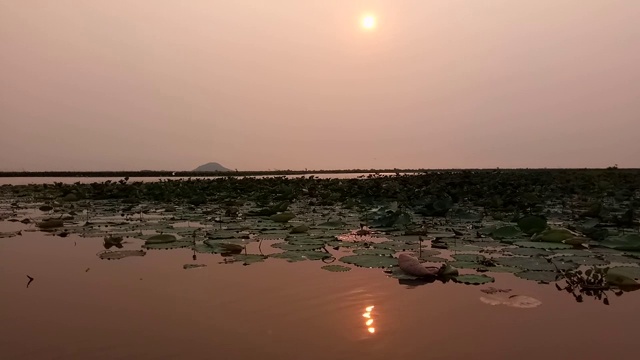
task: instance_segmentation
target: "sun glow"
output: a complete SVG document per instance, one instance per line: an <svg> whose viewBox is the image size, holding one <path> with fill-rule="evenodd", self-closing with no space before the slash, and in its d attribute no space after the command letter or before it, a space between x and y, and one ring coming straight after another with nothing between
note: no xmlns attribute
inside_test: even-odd
<svg viewBox="0 0 640 360"><path fill-rule="evenodd" d="M375 28L376 24L376 20L374 16L370 15L367 15L363 17L361 23L362 27L369 30Z"/></svg>

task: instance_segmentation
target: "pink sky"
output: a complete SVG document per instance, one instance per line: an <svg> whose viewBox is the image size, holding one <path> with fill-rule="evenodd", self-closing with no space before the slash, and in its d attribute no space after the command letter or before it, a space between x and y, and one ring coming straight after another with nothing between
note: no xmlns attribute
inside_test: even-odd
<svg viewBox="0 0 640 360"><path fill-rule="evenodd" d="M349 168L582 167L640 167L640 0L552 0L364 1L236 0L232 1L114 0L104 1L22 0L0 2L0 170L127 170L146 169L189 170L211 160L239 170ZM375 14L378 26L374 31L364 31L358 22L365 13Z"/></svg>

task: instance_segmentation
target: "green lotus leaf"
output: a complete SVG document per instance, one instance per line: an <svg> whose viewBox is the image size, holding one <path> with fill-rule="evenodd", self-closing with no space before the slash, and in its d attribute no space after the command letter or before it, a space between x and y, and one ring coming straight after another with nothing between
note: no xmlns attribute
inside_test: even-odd
<svg viewBox="0 0 640 360"><path fill-rule="evenodd" d="M305 224L301 224L303 225L300 225L293 227L290 231L291 234L300 234L308 232L311 229Z"/></svg>
<svg viewBox="0 0 640 360"><path fill-rule="evenodd" d="M275 214L270 216L270 218L273 222L280 223L285 223L289 221L295 217L296 216L292 213L288 212L283 212L285 213Z"/></svg>
<svg viewBox="0 0 640 360"><path fill-rule="evenodd" d="M640 234L628 234L621 236L613 237L609 237L600 243L599 245L605 247L617 250L626 251L640 251Z"/></svg>
<svg viewBox="0 0 640 360"><path fill-rule="evenodd" d="M142 250L120 250L112 251L106 250L97 254L100 259L113 260L122 259L128 257L145 256L146 252Z"/></svg>
<svg viewBox="0 0 640 360"><path fill-rule="evenodd" d="M608 270L607 274L613 274L625 276L632 279L640 279L640 267L636 266L621 266L617 267L613 267Z"/></svg>
<svg viewBox="0 0 640 360"><path fill-rule="evenodd" d="M464 275L459 275L452 278L456 282L471 285L479 285L493 282L496 280L489 276L485 275L469 274Z"/></svg>
<svg viewBox="0 0 640 360"><path fill-rule="evenodd" d="M462 269L481 269L485 270L487 268L486 267L474 261L452 261L447 264L455 268Z"/></svg>
<svg viewBox="0 0 640 360"><path fill-rule="evenodd" d="M533 241L544 242L556 243L560 243L565 240L570 239L575 237L576 235L569 230L561 228L557 228L553 229L548 229L536 235L532 239Z"/></svg>
<svg viewBox="0 0 640 360"><path fill-rule="evenodd" d="M523 279L536 281L543 282L553 282L558 281L561 275L555 271L525 271L523 272L519 272L514 275Z"/></svg>
<svg viewBox="0 0 640 360"><path fill-rule="evenodd" d="M394 255L395 251L388 249L366 248L368 249L357 249L352 252L357 255Z"/></svg>
<svg viewBox="0 0 640 360"><path fill-rule="evenodd" d="M238 262L242 262L244 265L248 265L256 263L263 262L267 259L267 256L256 254L237 254L232 256L232 259Z"/></svg>
<svg viewBox="0 0 640 360"><path fill-rule="evenodd" d="M194 245L193 241L174 241L176 242L164 243L144 243L143 248L151 250L166 250L191 247Z"/></svg>
<svg viewBox="0 0 640 360"><path fill-rule="evenodd" d="M324 270L326 270L332 272L344 272L352 270L350 269L352 268L340 265L327 265L320 267Z"/></svg>
<svg viewBox="0 0 640 360"><path fill-rule="evenodd" d="M158 234L156 235L151 235L147 237L140 237L142 238L146 238L145 244L153 244L170 243L178 240L177 239L176 236L171 234Z"/></svg>
<svg viewBox="0 0 640 360"><path fill-rule="evenodd" d="M188 269L193 269L198 268L205 267L208 265L204 264L185 264L184 266L183 264L183 269L187 270Z"/></svg>
<svg viewBox="0 0 640 360"><path fill-rule="evenodd" d="M494 230L491 232L491 236L495 239L499 240L502 239L515 238L521 236L522 236L522 231L516 227L514 226L504 226Z"/></svg>
<svg viewBox="0 0 640 360"><path fill-rule="evenodd" d="M484 260L486 258L482 255L476 254L455 254L451 256L457 261L466 262L476 262Z"/></svg>
<svg viewBox="0 0 640 360"><path fill-rule="evenodd" d="M395 258L388 256L366 255L348 255L350 256L345 256L339 259L341 262L350 264L355 265L360 267L375 268L383 268L397 266L399 261Z"/></svg>
<svg viewBox="0 0 640 360"><path fill-rule="evenodd" d="M543 232L547 227L547 220L541 217L535 216L526 216L522 218L517 222L519 228L525 233L529 235L534 235L532 234Z"/></svg>
<svg viewBox="0 0 640 360"><path fill-rule="evenodd" d="M541 258L517 257L505 257L503 258L495 258L494 260L499 264L504 266L522 268L520 269L535 271L555 271L556 267L545 259ZM560 263L554 262L559 269L564 270L572 269L578 266L577 264L568 262L564 263Z"/></svg>
<svg viewBox="0 0 640 360"><path fill-rule="evenodd" d="M284 242L270 245L274 248L277 248L288 251L311 251L320 249L324 247L324 243L320 244L301 244L295 243Z"/></svg>
<svg viewBox="0 0 640 360"><path fill-rule="evenodd" d="M293 262L309 260L320 260L331 257L331 255L325 252L315 251L286 251L286 252L274 254L269 255L270 258L274 258L285 259L289 262Z"/></svg>
<svg viewBox="0 0 640 360"><path fill-rule="evenodd" d="M543 249L549 250L564 249L569 249L574 247L568 244L551 242L542 242L526 241L522 241L515 244L520 247L526 248Z"/></svg>
<svg viewBox="0 0 640 360"><path fill-rule="evenodd" d="M536 246L532 248L522 247L524 248L513 248L507 249L508 252L514 255L523 256L550 256L554 254L554 253L541 248L537 248L537 244L544 244L542 243L534 243L532 244L536 244Z"/></svg>
<svg viewBox="0 0 640 360"><path fill-rule="evenodd" d="M561 256L557 257L554 257L553 260L555 262L559 261L564 262L572 262L581 265L593 266L600 265L604 265L608 264L608 262L598 258L593 257L577 256Z"/></svg>

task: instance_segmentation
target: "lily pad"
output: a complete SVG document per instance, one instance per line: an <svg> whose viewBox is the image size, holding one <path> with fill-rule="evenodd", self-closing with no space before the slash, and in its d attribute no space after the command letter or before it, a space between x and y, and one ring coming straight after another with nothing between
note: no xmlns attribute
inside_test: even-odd
<svg viewBox="0 0 640 360"><path fill-rule="evenodd" d="M522 272L523 270L519 268L507 266L493 266L489 267L485 267L488 272L497 273L511 273L516 274L514 273Z"/></svg>
<svg viewBox="0 0 640 360"><path fill-rule="evenodd" d="M517 221L518 227L525 233L529 235L534 235L532 234L543 232L547 227L547 220L541 217L535 216L526 216Z"/></svg>
<svg viewBox="0 0 640 360"><path fill-rule="evenodd" d="M525 271L523 272L519 272L514 275L523 279L536 281L543 282L554 282L558 280L559 274L555 271Z"/></svg>
<svg viewBox="0 0 640 360"><path fill-rule="evenodd" d="M622 266L618 267L613 267L608 270L607 274L611 274L622 275L632 279L640 279L640 267Z"/></svg>
<svg viewBox="0 0 640 360"><path fill-rule="evenodd" d="M531 239L534 241L546 242L557 243L561 243L562 241L576 237L576 234L575 234L569 230L561 228L557 228L555 229L549 229L542 232L536 235Z"/></svg>
<svg viewBox="0 0 640 360"><path fill-rule="evenodd" d="M554 265L541 258L517 257L505 257L493 259L498 263L504 266L522 268L520 269L535 271L556 271Z"/></svg>
<svg viewBox="0 0 640 360"><path fill-rule="evenodd" d="M553 260L556 261L567 262L572 262L581 265L595 266L598 265L607 265L608 262L598 258L593 257L579 256L562 256L558 257L554 257Z"/></svg>
<svg viewBox="0 0 640 360"><path fill-rule="evenodd" d="M277 248L288 251L311 251L323 248L324 244L325 243L319 244L299 244L293 243L283 242L281 243L277 243L272 245L273 248Z"/></svg>
<svg viewBox="0 0 640 360"><path fill-rule="evenodd" d="M496 280L490 276L479 274L481 275L473 274L469 274L465 275L459 275L452 278L456 282L471 285L479 285L493 282Z"/></svg>
<svg viewBox="0 0 640 360"><path fill-rule="evenodd" d="M46 220L39 223L37 223L37 227L41 229L52 229L62 227L64 226L64 220L51 219L50 220Z"/></svg>
<svg viewBox="0 0 640 360"><path fill-rule="evenodd" d="M473 261L452 261L447 264L455 268L462 269L485 269L485 266L482 265L477 262Z"/></svg>
<svg viewBox="0 0 640 360"><path fill-rule="evenodd" d="M523 242L517 242L516 245L526 248L543 249L551 250L562 249L569 249L574 247L568 244L561 243L545 242L521 241Z"/></svg>
<svg viewBox="0 0 640 360"><path fill-rule="evenodd" d="M184 264L183 267L183 269L187 270L188 269L192 269L205 267L208 265L204 264Z"/></svg>
<svg viewBox="0 0 640 360"><path fill-rule="evenodd" d="M182 248L186 248L190 247L194 245L194 241L174 241L176 242L164 243L153 243L149 244L145 243L143 246L143 248L151 250L166 250Z"/></svg>
<svg viewBox="0 0 640 360"><path fill-rule="evenodd" d="M292 213L288 212L283 212L285 213L275 214L271 216L270 215L270 219L275 222L280 223L285 223L289 221L295 217L296 216Z"/></svg>
<svg viewBox="0 0 640 360"><path fill-rule="evenodd" d="M495 229L491 232L491 236L495 239L499 240L501 239L514 238L518 237L522 235L522 231L516 227L514 226L506 226Z"/></svg>
<svg viewBox="0 0 640 360"><path fill-rule="evenodd" d="M348 255L350 256L345 256L339 259L342 262L355 265L360 267L375 268L381 268L392 267L398 265L398 259L388 256L364 255Z"/></svg>
<svg viewBox="0 0 640 360"><path fill-rule="evenodd" d="M267 256L256 254L237 254L232 256L233 260L238 262L242 262L244 266L245 265L248 265L256 263L263 262L267 259Z"/></svg>
<svg viewBox="0 0 640 360"><path fill-rule="evenodd" d="M320 267L324 270L326 270L332 272L344 272L352 270L350 269L352 268L340 265L326 265L322 267Z"/></svg>
<svg viewBox="0 0 640 360"><path fill-rule="evenodd" d="M622 236L614 237L610 237L600 243L600 247L601 246L617 250L626 251L640 251L640 235L636 234L629 234Z"/></svg>
<svg viewBox="0 0 640 360"><path fill-rule="evenodd" d="M352 252L357 255L394 255L395 251L388 249L366 248L368 249L357 249Z"/></svg>
<svg viewBox="0 0 640 360"><path fill-rule="evenodd" d="M286 252L274 254L269 255L269 257L274 258L285 259L289 262L295 262L309 260L320 260L331 257L331 255L325 252L315 251L286 251Z"/></svg>
<svg viewBox="0 0 640 360"><path fill-rule="evenodd" d="M554 253L540 248L529 248L523 247L525 248L513 248L507 249L508 252L514 255L525 256L550 256ZM539 243L533 243L536 244L541 244Z"/></svg>
<svg viewBox="0 0 640 360"><path fill-rule="evenodd" d="M98 257L102 259L111 260L115 260L125 258L127 257L142 256L146 255L146 252L142 250L124 250L110 251L106 250L98 253Z"/></svg>
<svg viewBox="0 0 640 360"><path fill-rule="evenodd" d="M451 256L457 261L466 262L476 262L484 260L486 258L482 255L476 254L455 254Z"/></svg>
<svg viewBox="0 0 640 360"><path fill-rule="evenodd" d="M154 244L169 243L173 242L177 240L176 236L175 236L171 234L160 234L156 235L153 235L146 238L146 240L145 244Z"/></svg>
<svg viewBox="0 0 640 360"><path fill-rule="evenodd" d="M308 232L310 228L307 225L303 224L301 225L300 225L293 227L290 231L291 234L299 234Z"/></svg>

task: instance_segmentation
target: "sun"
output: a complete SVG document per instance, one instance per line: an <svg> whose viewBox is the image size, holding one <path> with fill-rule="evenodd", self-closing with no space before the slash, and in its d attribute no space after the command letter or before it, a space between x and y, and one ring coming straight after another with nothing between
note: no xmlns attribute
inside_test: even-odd
<svg viewBox="0 0 640 360"><path fill-rule="evenodd" d="M374 16L370 15L367 15L363 17L361 23L362 27L366 29L371 29L375 28L376 24L376 20Z"/></svg>

